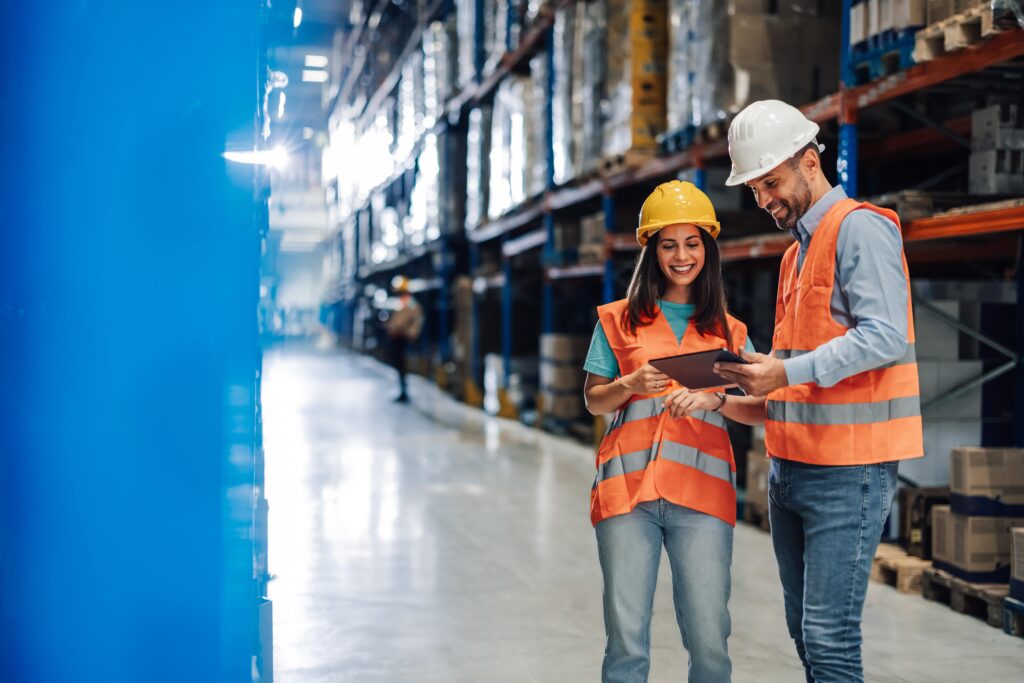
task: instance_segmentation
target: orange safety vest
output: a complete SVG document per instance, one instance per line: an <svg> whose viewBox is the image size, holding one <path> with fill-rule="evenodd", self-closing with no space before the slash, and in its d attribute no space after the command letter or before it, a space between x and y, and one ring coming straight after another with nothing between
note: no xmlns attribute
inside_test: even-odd
<svg viewBox="0 0 1024 683"><path fill-rule="evenodd" d="M597 473L591 494L591 520L594 525L609 517L628 513L639 503L661 499L714 516L734 526L736 517L736 467L724 417L712 411L700 411L689 417L673 419L663 407L664 396L681 386L671 381L667 389L655 396L633 395L615 414L599 447L596 460ZM634 372L655 358L726 347L726 339L717 335L701 335L694 324L689 325L680 344L667 319L660 311L650 324L638 327L634 334L622 327L628 301L624 299L598 307L599 320L618 363L620 376ZM735 350L744 348L747 335L745 324L727 316Z"/></svg>
<svg viewBox="0 0 1024 683"><path fill-rule="evenodd" d="M924 455L919 385L909 275L905 256L901 255L908 292L908 347L903 358L876 369L859 373L826 388L810 383L785 387L769 393L765 428L766 449L769 456L811 464L837 466L862 465L919 457ZM835 279L836 250L841 223L850 212L860 209L873 211L901 226L896 212L846 198L827 211L810 242L802 269L797 273L798 244L792 244L782 259L772 353L781 360L807 353L846 333L850 329L833 320L830 307Z"/></svg>

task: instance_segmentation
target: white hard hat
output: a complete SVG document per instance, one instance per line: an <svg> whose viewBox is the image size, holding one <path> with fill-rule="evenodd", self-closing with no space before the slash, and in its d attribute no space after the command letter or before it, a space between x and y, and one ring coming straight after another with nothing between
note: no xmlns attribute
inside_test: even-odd
<svg viewBox="0 0 1024 683"><path fill-rule="evenodd" d="M819 125L808 119L795 107L778 100L763 100L750 104L739 113L730 125L728 133L729 152L732 163L731 173L725 184L729 186L739 185L761 176L783 163L815 138L819 131ZM818 145L819 152L824 151L824 145Z"/></svg>

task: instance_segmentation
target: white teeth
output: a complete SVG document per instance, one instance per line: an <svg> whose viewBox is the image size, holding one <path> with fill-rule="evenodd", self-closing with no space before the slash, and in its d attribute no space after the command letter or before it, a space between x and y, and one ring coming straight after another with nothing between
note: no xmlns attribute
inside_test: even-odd
<svg viewBox="0 0 1024 683"><path fill-rule="evenodd" d="M693 268L692 264L691 266L680 267L676 266L670 267L673 271L681 274L685 274L690 272Z"/></svg>

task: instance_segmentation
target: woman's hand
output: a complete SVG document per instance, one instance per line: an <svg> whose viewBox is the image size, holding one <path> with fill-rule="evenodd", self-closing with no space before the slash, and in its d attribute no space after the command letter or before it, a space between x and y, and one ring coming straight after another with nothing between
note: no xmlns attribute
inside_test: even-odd
<svg viewBox="0 0 1024 683"><path fill-rule="evenodd" d="M666 409L674 419L690 415L699 410L715 410L721 401L713 392L703 391L692 391L684 387L669 394L665 397L664 404Z"/></svg>
<svg viewBox="0 0 1024 683"><path fill-rule="evenodd" d="M671 380L669 377L652 366L647 364L630 374L622 378L621 384L634 394L647 395L651 395L658 394L666 388Z"/></svg>

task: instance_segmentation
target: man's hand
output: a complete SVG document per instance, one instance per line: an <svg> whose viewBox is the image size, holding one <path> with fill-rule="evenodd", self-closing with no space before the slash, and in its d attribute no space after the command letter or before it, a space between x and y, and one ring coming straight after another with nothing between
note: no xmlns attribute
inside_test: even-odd
<svg viewBox="0 0 1024 683"><path fill-rule="evenodd" d="M765 396L772 391L788 385L788 381L782 360L763 354L743 351L740 356L750 364L726 363L716 363L714 367L715 372L730 382L734 382L742 388L746 394L753 396Z"/></svg>

